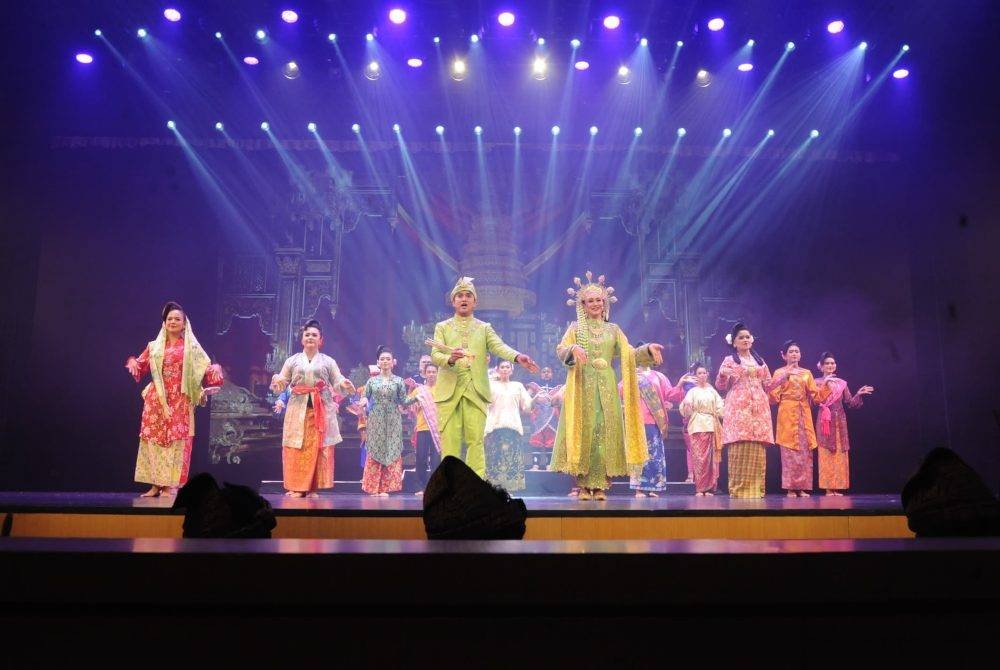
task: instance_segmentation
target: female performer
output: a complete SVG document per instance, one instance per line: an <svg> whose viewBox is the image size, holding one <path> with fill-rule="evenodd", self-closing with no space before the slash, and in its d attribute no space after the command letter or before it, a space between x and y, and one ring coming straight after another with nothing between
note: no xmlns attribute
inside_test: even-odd
<svg viewBox="0 0 1000 670"><path fill-rule="evenodd" d="M562 411L560 415L551 469L575 475L579 488L578 500L605 500L610 477L639 474L648 457L641 414L636 364L662 363L662 345L655 343L633 348L618 325L609 322L610 304L616 301L613 288L604 286L604 275L592 282L592 273L587 271L585 286L578 277L573 280L578 289L570 288L568 306L576 306L577 322L569 327L557 349L557 354L568 368ZM614 357L620 358L623 387L621 403L617 391L617 382L611 362Z"/></svg>
<svg viewBox="0 0 1000 670"><path fill-rule="evenodd" d="M484 440L486 463L486 479L492 483L501 486L509 491L519 491L525 488L524 462L523 453L525 446L521 413L531 410L532 399L522 383L510 380L513 370L513 363L502 359L497 368L498 379L490 382L492 401L489 406L487 415Z"/></svg>
<svg viewBox="0 0 1000 670"><path fill-rule="evenodd" d="M219 364L211 365L209 358L194 335L190 322L180 305L171 301L162 310L162 325L158 335L138 357L130 357L124 366L137 382L149 371L153 379L142 392L143 402L138 456L135 471L135 481L152 485L141 497L169 496L188 479L195 426L193 416L195 404L204 405L207 397L202 382L216 388L222 384L222 373Z"/></svg>
<svg viewBox="0 0 1000 670"><path fill-rule="evenodd" d="M308 320L299 333L303 351L288 358L279 373L272 377L271 389L279 394L291 383L291 393L283 421L282 456L284 485L288 497L316 497L318 489L333 488L334 466L333 447L342 441L333 394L335 390L347 395L355 391L353 384L343 376L335 360L319 351L323 342L321 325L315 320Z"/></svg>
<svg viewBox="0 0 1000 670"><path fill-rule="evenodd" d="M819 431L818 435L819 455L819 486L830 496L841 496L849 487L849 455L850 445L846 418L845 407L857 408L863 405L863 396L871 394L874 390L872 386L864 385L852 396L845 381L835 376L837 364L833 354L828 351L821 355L817 366L823 376L818 381L826 383L830 391L828 397L820 403L818 415Z"/></svg>
<svg viewBox="0 0 1000 670"><path fill-rule="evenodd" d="M684 394L680 385L674 387L665 375L646 366L637 366L637 377L641 411L648 453L648 459L639 476L630 478L630 487L635 493L635 497L658 497L659 493L666 490L666 474L665 443L668 427L668 410L672 407L672 403L682 401ZM619 394L624 397L624 381L619 384Z"/></svg>
<svg viewBox="0 0 1000 670"><path fill-rule="evenodd" d="M724 412L724 401L708 380L709 373L705 365L696 365L694 370L696 385L689 390L680 405L680 413L686 420L686 431L690 438L691 472L696 489L696 496L713 496L717 486L722 448L722 427L720 421ZM680 382L691 379L686 375Z"/></svg>
<svg viewBox="0 0 1000 670"><path fill-rule="evenodd" d="M739 321L725 337L733 352L723 360L715 384L720 390L727 391L724 404L722 435L727 451L729 496L734 497L759 498L765 495L766 455L765 446L774 442L770 408L767 395L772 379L766 363L752 348L754 339L748 327Z"/></svg>
<svg viewBox="0 0 1000 670"><path fill-rule="evenodd" d="M385 497L393 492L402 490L402 416L399 409L419 401L415 396L407 397L407 391L403 380L392 372L394 360L392 351L386 346L378 346L377 353L378 375L369 379L365 387L368 411L366 448L367 452L361 489L370 495Z"/></svg>
<svg viewBox="0 0 1000 670"><path fill-rule="evenodd" d="M776 382L769 392L770 401L778 406L776 443L780 448L782 471L782 488L786 488L788 497L809 497L809 492L813 487L813 461L812 450L816 449L817 445L810 404L823 402L830 393L826 384L818 386L808 370L800 367L801 353L799 345L792 339L782 345L780 353L786 365L775 372L775 378L783 378L782 382Z"/></svg>

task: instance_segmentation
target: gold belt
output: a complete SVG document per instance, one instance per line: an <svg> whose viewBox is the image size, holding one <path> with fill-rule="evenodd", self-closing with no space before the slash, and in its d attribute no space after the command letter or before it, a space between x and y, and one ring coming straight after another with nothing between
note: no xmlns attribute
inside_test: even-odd
<svg viewBox="0 0 1000 670"><path fill-rule="evenodd" d="M597 369L602 370L608 368L610 365L608 361L602 358L593 358L590 362L593 367Z"/></svg>

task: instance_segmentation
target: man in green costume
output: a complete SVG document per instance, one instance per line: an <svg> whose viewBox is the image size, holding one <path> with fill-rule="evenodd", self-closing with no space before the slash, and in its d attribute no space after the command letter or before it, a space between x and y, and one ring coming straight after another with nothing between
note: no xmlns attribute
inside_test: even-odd
<svg viewBox="0 0 1000 670"><path fill-rule="evenodd" d="M473 313L478 300L476 290L471 277L461 277L451 291L450 299L455 311L454 317L436 324L431 355L433 360L439 367L438 379L433 393L438 412L438 423L440 427L442 456L450 455L460 457L462 441L467 445L466 463L482 478L485 474L484 436L487 408L492 399L487 373L488 352L504 360L516 362L532 373L537 372L538 367L530 356L518 352L504 343L489 324L474 318Z"/></svg>

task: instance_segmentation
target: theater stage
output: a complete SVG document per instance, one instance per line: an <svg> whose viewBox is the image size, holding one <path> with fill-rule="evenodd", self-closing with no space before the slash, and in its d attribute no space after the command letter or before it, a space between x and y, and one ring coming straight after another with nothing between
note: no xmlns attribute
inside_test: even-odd
<svg viewBox="0 0 1000 670"><path fill-rule="evenodd" d="M675 540L698 539L775 540L883 539L912 537L897 495L867 495L790 499L778 494L758 500L736 500L724 495L702 498L684 494L641 499L612 495L607 502L581 501L567 497L523 497L528 510L526 540ZM171 509L172 499L145 499L130 493L1 492L0 511L5 537L117 538L181 538L182 515ZM293 499L278 495L265 495L275 510L277 525L272 537L285 539L394 540L423 540L422 499L412 495L393 495L386 499L346 493L328 493L314 499Z"/></svg>

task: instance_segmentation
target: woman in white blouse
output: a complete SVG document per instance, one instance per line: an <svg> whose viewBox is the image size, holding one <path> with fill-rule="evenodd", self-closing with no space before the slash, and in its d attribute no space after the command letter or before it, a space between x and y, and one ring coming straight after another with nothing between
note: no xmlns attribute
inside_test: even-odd
<svg viewBox="0 0 1000 670"><path fill-rule="evenodd" d="M498 379L490 382L492 400L488 410L485 429L486 480L510 491L524 490L525 486L523 449L525 444L521 413L530 411L532 400L523 384L510 380L514 365L508 361L502 361L497 368Z"/></svg>
<svg viewBox="0 0 1000 670"><path fill-rule="evenodd" d="M691 456L693 475L697 496L714 496L718 480L722 446L720 421L724 408L724 401L714 387L708 382L708 369L704 366L700 365L695 368L695 386L688 391L680 406L680 414L688 419L687 430L691 440Z"/></svg>

